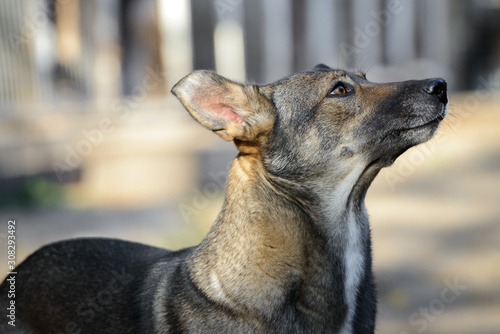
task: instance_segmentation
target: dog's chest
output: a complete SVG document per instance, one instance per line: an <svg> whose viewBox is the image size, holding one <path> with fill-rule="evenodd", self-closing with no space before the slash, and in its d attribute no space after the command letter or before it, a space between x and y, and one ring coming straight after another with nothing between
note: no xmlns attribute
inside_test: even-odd
<svg viewBox="0 0 500 334"><path fill-rule="evenodd" d="M356 301L359 288L363 274L363 270L365 263L365 254L364 254L362 226L357 221L353 212L349 212L346 222L347 235L346 236L346 245L343 257L343 261L345 269L344 273L344 296L347 307L347 312L343 327L340 333L345 334L352 332L352 323L354 315L356 311Z"/></svg>
<svg viewBox="0 0 500 334"><path fill-rule="evenodd" d="M348 213L341 222L337 221L337 226L332 232L331 238L327 243L327 250L310 253L310 261L313 265L308 269L306 283L301 287L297 305L299 310L313 323L318 326L318 331L332 331L344 334L352 333L353 327L353 319L356 312L357 297L364 275L365 261L367 261L365 252L364 225L357 221L354 213Z"/></svg>

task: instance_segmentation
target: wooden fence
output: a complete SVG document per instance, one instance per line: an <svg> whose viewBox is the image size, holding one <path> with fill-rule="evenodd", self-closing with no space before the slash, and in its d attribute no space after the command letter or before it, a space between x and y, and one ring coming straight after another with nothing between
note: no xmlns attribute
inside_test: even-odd
<svg viewBox="0 0 500 334"><path fill-rule="evenodd" d="M238 80L248 80L260 83L271 82L292 72L310 68L320 62L336 67L359 68L365 71L373 70L373 79L385 79L439 75L447 77L454 88L464 88L457 82L466 75L464 71L465 54L459 52L467 40L467 13L476 8L467 1L433 0L207 0L50 0L46 1L1 1L0 6L0 105L2 114L29 112L29 105L64 100L97 104L102 101L140 93L136 90L149 71L167 75L160 85L147 92L147 96L167 96L170 85L191 70L200 68L213 69Z"/></svg>

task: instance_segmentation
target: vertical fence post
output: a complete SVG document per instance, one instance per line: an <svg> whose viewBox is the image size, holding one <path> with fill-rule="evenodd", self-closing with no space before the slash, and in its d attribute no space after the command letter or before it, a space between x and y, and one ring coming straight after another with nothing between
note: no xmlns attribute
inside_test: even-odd
<svg viewBox="0 0 500 334"><path fill-rule="evenodd" d="M244 36L246 71L247 80L259 83L265 83L264 62L263 37L265 32L263 25L263 5L261 0L254 0L250 1L243 1L244 9Z"/></svg>
<svg viewBox="0 0 500 334"><path fill-rule="evenodd" d="M216 24L213 1L208 0L191 0L193 38L194 60L194 69L208 69L215 70L215 65L214 42L213 36Z"/></svg>

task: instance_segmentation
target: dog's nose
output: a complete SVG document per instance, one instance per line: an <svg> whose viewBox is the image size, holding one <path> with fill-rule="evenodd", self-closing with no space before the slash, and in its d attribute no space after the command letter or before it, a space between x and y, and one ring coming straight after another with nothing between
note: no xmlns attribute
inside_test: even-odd
<svg viewBox="0 0 500 334"><path fill-rule="evenodd" d="M447 95L447 85L446 81L440 78L436 78L438 79L431 79L427 81L426 82L423 87L423 91L431 95L433 95L437 97L441 103L445 104L448 102Z"/></svg>

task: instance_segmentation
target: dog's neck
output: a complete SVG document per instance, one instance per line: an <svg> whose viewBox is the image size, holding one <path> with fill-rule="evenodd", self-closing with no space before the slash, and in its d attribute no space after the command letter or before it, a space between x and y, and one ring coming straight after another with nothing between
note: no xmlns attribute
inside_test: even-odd
<svg viewBox="0 0 500 334"><path fill-rule="evenodd" d="M365 265L366 242L369 242L369 232L359 225L367 223L363 202L365 192L374 175L363 176L367 171L354 170L338 179L338 184L328 184L324 196L334 196L328 202L326 198L311 196L314 200L310 203L297 201L292 196L281 191L268 179L260 159L252 155L240 155L231 166L224 205L212 229L193 254L190 264L191 278L207 297L238 312L250 312L256 316L256 320L267 321L272 317L274 312L292 298L297 302L295 312L303 312L321 322L330 322L329 326L342 324L353 315L353 305L361 272ZM339 308L338 320L332 312L332 308ZM354 258L354 263L344 261L349 256ZM363 177L368 185L358 183ZM345 284L346 279L353 281Z"/></svg>

